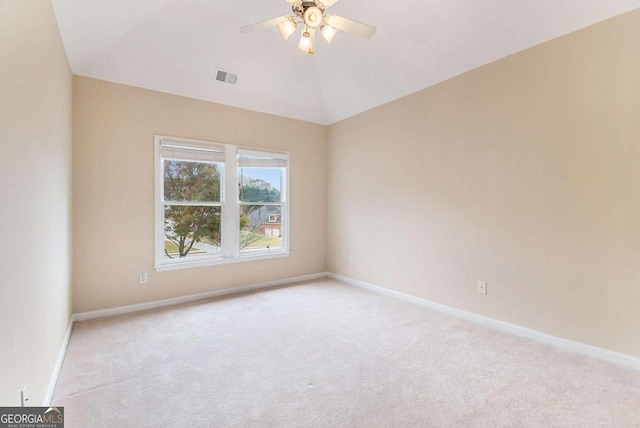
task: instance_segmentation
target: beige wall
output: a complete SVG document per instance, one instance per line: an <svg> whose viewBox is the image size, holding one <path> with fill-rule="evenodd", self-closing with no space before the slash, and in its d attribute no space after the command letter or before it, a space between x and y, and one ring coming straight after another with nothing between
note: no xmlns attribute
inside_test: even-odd
<svg viewBox="0 0 640 428"><path fill-rule="evenodd" d="M635 11L507 58L412 95L331 126L328 132L328 270L409 294L565 338L640 356L640 87L640 11ZM477 280L489 282L487 297L476 293Z"/></svg>
<svg viewBox="0 0 640 428"><path fill-rule="evenodd" d="M26 381L31 397L30 405L41 405L70 319L70 296L71 103L72 79L50 0L0 0L0 235L2 239L0 252L0 406L20 406L20 389Z"/></svg>
<svg viewBox="0 0 640 428"><path fill-rule="evenodd" d="M325 163L325 127L288 119L78 76L74 78L73 155L74 227L74 312L82 312L168 298L321 272L325 269L325 220L326 192ZM188 138L278 150L289 151L291 160L291 257L285 258L157 273L153 270L154 258L154 134ZM149 282L145 285L137 284L140 271L149 273Z"/></svg>

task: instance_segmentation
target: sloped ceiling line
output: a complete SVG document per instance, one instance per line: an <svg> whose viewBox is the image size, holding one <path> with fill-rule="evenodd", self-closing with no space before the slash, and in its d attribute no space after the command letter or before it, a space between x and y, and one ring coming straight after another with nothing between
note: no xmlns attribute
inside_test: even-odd
<svg viewBox="0 0 640 428"><path fill-rule="evenodd" d="M86 76L322 124L330 124L441 82L469 70L639 7L640 0L454 0L404 0L401 7L391 1L341 0L330 9L334 13L377 26L379 31L373 39L364 39L340 32L330 47L319 37L315 56L305 55L296 48L299 33L284 42L276 29L242 35L239 27L289 13L289 5L283 0L53 0L61 33L73 73ZM212 76L218 66L240 74L238 84L232 87L217 84Z"/></svg>

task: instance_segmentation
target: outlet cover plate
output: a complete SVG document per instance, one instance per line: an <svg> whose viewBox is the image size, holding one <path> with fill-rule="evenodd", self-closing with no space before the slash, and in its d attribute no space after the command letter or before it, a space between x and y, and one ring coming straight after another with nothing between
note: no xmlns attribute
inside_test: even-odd
<svg viewBox="0 0 640 428"><path fill-rule="evenodd" d="M28 404L29 398L28 388L26 383L25 383L22 388L20 392L21 394L21 406L24 407Z"/></svg>
<svg viewBox="0 0 640 428"><path fill-rule="evenodd" d="M480 294L485 295L487 294L487 282L481 281L479 281L478 284L477 292Z"/></svg>

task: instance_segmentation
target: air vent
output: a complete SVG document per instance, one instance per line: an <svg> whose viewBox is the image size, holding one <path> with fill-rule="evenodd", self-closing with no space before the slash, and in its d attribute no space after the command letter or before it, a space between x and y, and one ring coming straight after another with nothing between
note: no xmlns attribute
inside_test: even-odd
<svg viewBox="0 0 640 428"><path fill-rule="evenodd" d="M216 70L216 81L217 81L233 85L236 84L238 77L239 76L235 73L221 69Z"/></svg>

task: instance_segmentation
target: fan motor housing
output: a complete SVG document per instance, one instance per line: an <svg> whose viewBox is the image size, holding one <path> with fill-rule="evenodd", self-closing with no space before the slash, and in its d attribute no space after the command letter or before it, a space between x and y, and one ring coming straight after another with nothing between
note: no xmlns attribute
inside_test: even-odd
<svg viewBox="0 0 640 428"><path fill-rule="evenodd" d="M323 13L325 11L324 7L318 4L317 5L315 1L303 1L300 5L296 5L292 6L292 10L295 15L301 18L303 18L305 13L307 9L311 7L315 7L319 8Z"/></svg>

